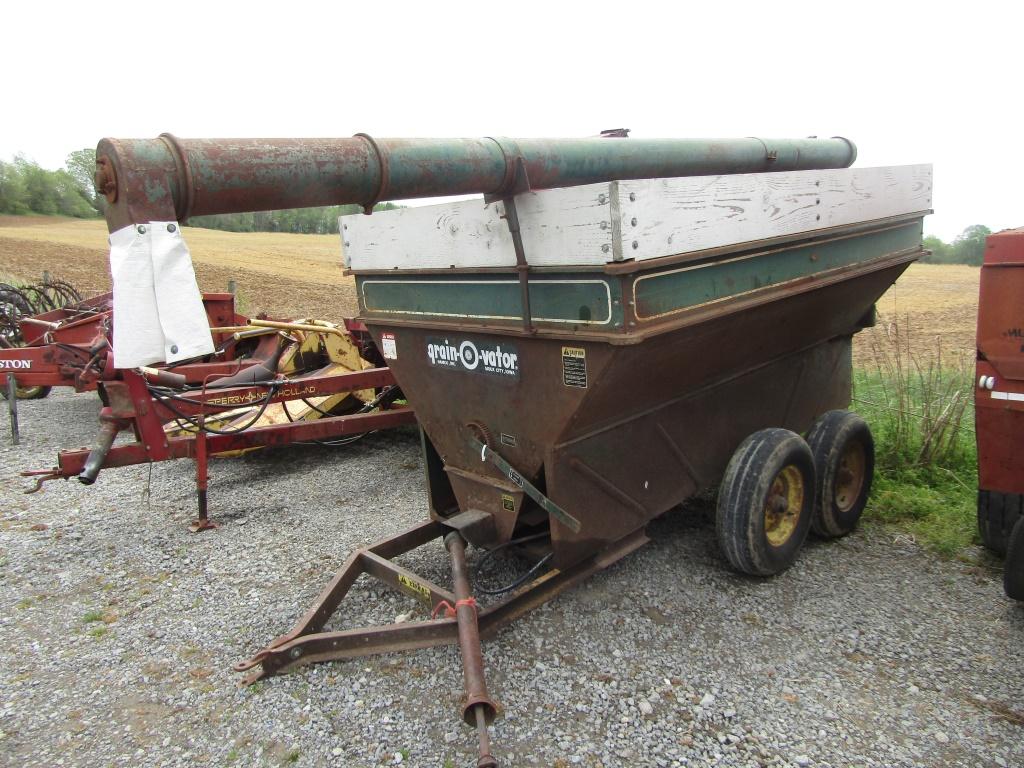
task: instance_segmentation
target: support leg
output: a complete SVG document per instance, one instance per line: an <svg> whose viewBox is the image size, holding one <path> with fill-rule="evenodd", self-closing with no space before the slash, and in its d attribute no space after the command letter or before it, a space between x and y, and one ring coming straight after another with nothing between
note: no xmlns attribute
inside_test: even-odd
<svg viewBox="0 0 1024 768"><path fill-rule="evenodd" d="M209 519L207 503L208 473L208 463L207 434L204 428L204 417L201 413L198 417L198 429L195 440L195 447L196 481L198 504L198 517L190 526L191 532L198 532L219 527L219 525Z"/></svg>
<svg viewBox="0 0 1024 768"><path fill-rule="evenodd" d="M6 376L7 397L10 419L10 426L11 430L12 444L16 446L20 444L20 436L18 418L17 393L17 386L15 378L13 374L9 373Z"/></svg>

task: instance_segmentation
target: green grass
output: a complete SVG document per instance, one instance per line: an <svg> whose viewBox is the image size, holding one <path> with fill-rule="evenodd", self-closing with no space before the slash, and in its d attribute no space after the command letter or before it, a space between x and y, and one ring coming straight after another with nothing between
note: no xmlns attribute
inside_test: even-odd
<svg viewBox="0 0 1024 768"><path fill-rule="evenodd" d="M103 612L98 610L91 610L83 615L82 621L85 623L97 622L103 620Z"/></svg>
<svg viewBox="0 0 1024 768"><path fill-rule="evenodd" d="M920 355L911 352L911 339L902 339L893 327L886 330L875 329L871 338L874 363L854 371L854 408L871 426L876 445L876 468L872 496L864 515L866 524L881 524L913 537L919 544L947 556L955 556L977 540L976 516L977 458L973 420L973 361L944 358L939 347Z"/></svg>

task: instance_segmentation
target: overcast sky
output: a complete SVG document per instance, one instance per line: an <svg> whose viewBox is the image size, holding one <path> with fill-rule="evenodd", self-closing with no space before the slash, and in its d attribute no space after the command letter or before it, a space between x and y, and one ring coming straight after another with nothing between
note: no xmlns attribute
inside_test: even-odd
<svg viewBox="0 0 1024 768"><path fill-rule="evenodd" d="M846 136L859 145L858 166L929 162L935 165L934 215L926 219L926 232L950 240L967 225L981 222L994 230L1024 225L1022 121L1024 3L853 2L625 2L385 2L381 3L227 2L124 3L104 2L6 3L2 11L3 116L0 120L0 159L21 151L47 168L60 168L70 150L94 146L101 137L153 137L166 130L182 137L271 136L454 136L573 137L615 127L630 127L635 137Z"/></svg>

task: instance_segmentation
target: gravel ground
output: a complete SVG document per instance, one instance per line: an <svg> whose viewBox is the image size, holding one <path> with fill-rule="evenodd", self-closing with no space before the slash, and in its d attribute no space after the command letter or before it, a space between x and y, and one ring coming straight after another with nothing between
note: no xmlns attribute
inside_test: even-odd
<svg viewBox="0 0 1024 768"><path fill-rule="evenodd" d="M147 467L107 471L93 487L51 482L42 495L24 496L16 470L52 466L57 447L88 444L95 430L96 397L55 393L47 401L22 403L23 445L9 448L4 417L0 451L0 764L24 766L475 765L474 734L457 721L462 676L455 647L315 666L241 690L230 666L291 626L352 548L412 525L426 514L418 445L412 433L379 434L346 449L297 448L213 463L210 508L223 527L195 536L185 528L194 511L191 464L154 465L146 502ZM517 622L484 647L490 689L505 709L492 732L503 766L934 766L1018 766L1024 764L1024 610L1003 597L997 575L987 569L940 561L883 532L862 532L836 543L810 542L797 566L778 578L762 582L730 574L719 556L705 506L672 513L652 525L650 545ZM415 607L412 601L360 580L343 624L390 619ZM402 561L435 579L445 579L446 557L439 543Z"/></svg>

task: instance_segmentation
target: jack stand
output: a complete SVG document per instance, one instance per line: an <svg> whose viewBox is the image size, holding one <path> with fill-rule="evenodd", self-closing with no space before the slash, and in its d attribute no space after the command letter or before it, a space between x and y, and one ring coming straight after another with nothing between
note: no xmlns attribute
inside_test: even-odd
<svg viewBox="0 0 1024 768"><path fill-rule="evenodd" d="M17 385L16 380L13 374L7 373L6 380L7 396L10 420L10 424L12 443L15 447L20 444L20 435L18 419L17 390Z"/></svg>
<svg viewBox="0 0 1024 768"><path fill-rule="evenodd" d="M209 519L207 503L208 469L207 436L204 415L199 413L198 418L195 445L196 481L198 501L198 518L191 523L189 527L193 533L219 528L219 524Z"/></svg>

